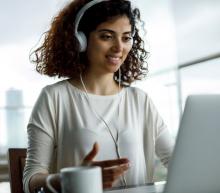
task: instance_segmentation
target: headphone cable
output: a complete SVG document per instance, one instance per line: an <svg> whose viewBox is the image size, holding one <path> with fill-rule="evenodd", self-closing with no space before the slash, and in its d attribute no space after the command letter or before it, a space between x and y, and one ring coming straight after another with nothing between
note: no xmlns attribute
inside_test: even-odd
<svg viewBox="0 0 220 193"><path fill-rule="evenodd" d="M121 158L118 145L119 133L118 129L114 129L116 130L116 137L115 139L111 130L105 120L98 114L94 108L93 108L88 95L88 92L85 85L83 80L82 77L81 72L80 74L80 80L86 95L86 98L90 107L90 108L99 120L101 120L105 125L108 130L108 131L111 136L111 138L112 138L115 145L116 153L119 160ZM121 80L121 72L119 67L119 81L118 96L119 96ZM127 184L124 174L122 176L122 180L125 187L127 186ZM119 118L120 109L119 111L120 107L120 104L118 107L118 116Z"/></svg>

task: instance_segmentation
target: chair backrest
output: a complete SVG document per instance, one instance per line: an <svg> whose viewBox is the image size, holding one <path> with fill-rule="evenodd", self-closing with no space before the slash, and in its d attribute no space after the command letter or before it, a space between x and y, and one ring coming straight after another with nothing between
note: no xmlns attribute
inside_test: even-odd
<svg viewBox="0 0 220 193"><path fill-rule="evenodd" d="M26 153L26 149L24 148L9 148L8 152L9 170L10 185L11 189L11 193L24 193L22 181L24 167L25 163Z"/></svg>

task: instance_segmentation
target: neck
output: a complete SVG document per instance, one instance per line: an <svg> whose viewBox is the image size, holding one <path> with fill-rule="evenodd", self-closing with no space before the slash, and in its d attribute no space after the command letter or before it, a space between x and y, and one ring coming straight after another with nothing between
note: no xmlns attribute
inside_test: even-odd
<svg viewBox="0 0 220 193"><path fill-rule="evenodd" d="M90 74L84 73L86 74L82 74L82 79L85 86L89 94L90 93L91 93L99 95L111 95L115 94L119 92L119 88L118 84L114 81L113 76L113 74L98 75L96 74Z"/></svg>

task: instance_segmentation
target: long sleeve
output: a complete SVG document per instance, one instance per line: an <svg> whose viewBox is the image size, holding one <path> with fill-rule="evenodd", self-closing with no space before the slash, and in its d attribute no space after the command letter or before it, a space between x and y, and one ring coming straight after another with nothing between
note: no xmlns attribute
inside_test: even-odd
<svg viewBox="0 0 220 193"><path fill-rule="evenodd" d="M145 129L144 136L145 156L148 174L148 181L153 181L155 153L159 158L165 167L167 168L170 157L171 157L174 144L174 140L171 136L169 131L163 120L159 114L151 99L148 96L147 99L145 103Z"/></svg>
<svg viewBox="0 0 220 193"><path fill-rule="evenodd" d="M174 145L174 140L171 136L169 130L166 128L164 128L156 138L155 147L155 151L157 155L160 159L163 164L167 169L169 162L169 161L171 157Z"/></svg>
<svg viewBox="0 0 220 193"><path fill-rule="evenodd" d="M84 157L91 149L94 142L98 142L100 146L100 150L95 160L106 160L118 158L115 151L115 145L105 125L96 117L88 104L87 98L84 92L70 84L66 79L57 83L48 86L43 89L34 107L28 126L28 144L26 164L24 171L23 182L25 188L25 192L29 193L29 181L32 176L37 173L50 173L59 172L60 168L75 166L79 165ZM97 109L99 114L103 117L113 131L117 130L119 133L119 148L121 155L129 159L132 166L126 174L126 180L129 185L145 184L153 180L155 151L163 163L167 165L171 152L170 138L166 127L153 104L145 92L133 87L126 87L119 94L110 96L103 96L88 94L92 102Z"/></svg>
<svg viewBox="0 0 220 193"><path fill-rule="evenodd" d="M32 176L37 173L46 173L50 172L51 160L53 160L54 153L53 155L55 144L56 144L55 139L55 130L56 126L54 118L55 111L51 100L45 89L43 89L33 109L32 114L29 121L27 129L28 135L28 140L27 155L26 162L24 170L23 179L24 188L26 193L29 193L29 181Z"/></svg>

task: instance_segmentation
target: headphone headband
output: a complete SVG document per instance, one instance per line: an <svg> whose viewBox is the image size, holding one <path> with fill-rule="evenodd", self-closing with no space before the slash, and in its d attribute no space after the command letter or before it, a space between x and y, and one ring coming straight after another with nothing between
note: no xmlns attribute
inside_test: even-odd
<svg viewBox="0 0 220 193"><path fill-rule="evenodd" d="M76 16L75 23L75 32L76 34L78 29L79 23L80 21L86 11L91 7L97 4L105 1L110 1L108 0L93 0L83 6L79 11Z"/></svg>
<svg viewBox="0 0 220 193"><path fill-rule="evenodd" d="M86 49L87 45L87 41L86 37L84 33L79 31L78 33L78 27L81 19L86 11L91 7L97 4L105 1L110 1L108 0L93 0L83 6L79 11L76 16L75 23L75 35L79 42L80 48L80 52L84 52Z"/></svg>

